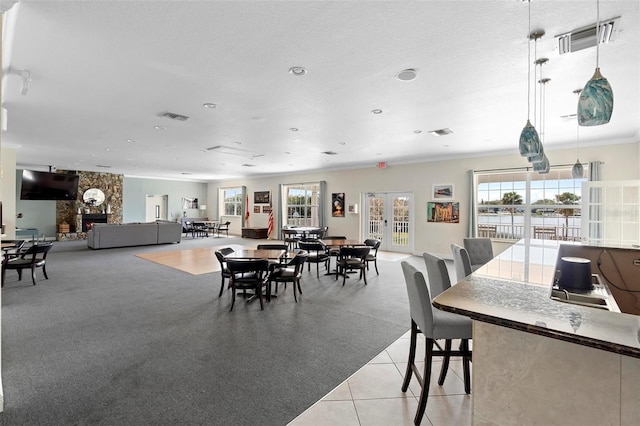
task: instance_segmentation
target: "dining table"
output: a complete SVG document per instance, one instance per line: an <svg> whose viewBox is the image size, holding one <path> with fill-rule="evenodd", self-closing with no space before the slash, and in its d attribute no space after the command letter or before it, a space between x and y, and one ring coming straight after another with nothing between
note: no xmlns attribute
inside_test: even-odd
<svg viewBox="0 0 640 426"><path fill-rule="evenodd" d="M322 241L326 246L331 248L338 249L342 247L352 247L363 246L367 245L360 241L351 239L324 239L320 241ZM336 270L326 272L325 275L336 275ZM347 273L354 272L352 271Z"/></svg>
<svg viewBox="0 0 640 426"><path fill-rule="evenodd" d="M235 251L224 256L224 260L254 260L265 259L280 262L290 257L291 254L295 255L296 254L287 252L287 250L267 249L240 249L242 250ZM252 294L246 301L248 304L260 296L257 294ZM273 295L269 290L267 296L267 302L273 297L277 297L277 295Z"/></svg>

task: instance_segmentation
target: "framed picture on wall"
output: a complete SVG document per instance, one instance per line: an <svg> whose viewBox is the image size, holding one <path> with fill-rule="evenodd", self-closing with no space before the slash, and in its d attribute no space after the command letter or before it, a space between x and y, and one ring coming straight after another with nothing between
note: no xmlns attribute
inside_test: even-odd
<svg viewBox="0 0 640 426"><path fill-rule="evenodd" d="M198 199L196 198L182 198L182 208L185 209L198 209Z"/></svg>
<svg viewBox="0 0 640 426"><path fill-rule="evenodd" d="M269 205L267 206L262 206L262 213L269 213L271 210L271 206Z"/></svg>
<svg viewBox="0 0 640 426"><path fill-rule="evenodd" d="M345 217L345 193L332 193L332 217Z"/></svg>
<svg viewBox="0 0 640 426"><path fill-rule="evenodd" d="M427 222L448 223L459 223L459 202L427 202Z"/></svg>
<svg viewBox="0 0 640 426"><path fill-rule="evenodd" d="M269 204L270 202L270 191L258 191L254 192L254 204Z"/></svg>
<svg viewBox="0 0 640 426"><path fill-rule="evenodd" d="M255 206L254 204L254 213L260 213L260 206Z"/></svg>
<svg viewBox="0 0 640 426"><path fill-rule="evenodd" d="M432 200L453 200L454 196L454 184L434 184L432 188Z"/></svg>

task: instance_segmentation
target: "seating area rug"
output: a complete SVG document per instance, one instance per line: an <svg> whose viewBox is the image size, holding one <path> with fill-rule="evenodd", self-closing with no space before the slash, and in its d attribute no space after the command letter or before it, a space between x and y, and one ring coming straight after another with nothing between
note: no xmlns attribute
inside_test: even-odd
<svg viewBox="0 0 640 426"><path fill-rule="evenodd" d="M161 265L169 267L194 275L200 275L220 271L220 265L214 254L215 250L224 247L231 247L235 250L247 249L252 247L237 245L226 245L217 247L206 247L191 249L136 254L135 256Z"/></svg>

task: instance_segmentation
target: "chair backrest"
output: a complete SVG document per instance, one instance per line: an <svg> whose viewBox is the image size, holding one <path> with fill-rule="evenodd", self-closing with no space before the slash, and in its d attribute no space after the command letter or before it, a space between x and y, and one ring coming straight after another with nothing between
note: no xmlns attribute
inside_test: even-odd
<svg viewBox="0 0 640 426"><path fill-rule="evenodd" d="M340 248L340 257L358 258L362 260L369 254L371 248L367 246L351 247L344 247L344 246Z"/></svg>
<svg viewBox="0 0 640 426"><path fill-rule="evenodd" d="M304 250L308 252L314 251L317 252L325 252L326 248L325 244L318 240L319 241L300 241L298 244L300 249Z"/></svg>
<svg viewBox="0 0 640 426"><path fill-rule="evenodd" d="M404 276L409 301L410 313L412 319L423 333L428 337L433 337L433 316L430 293L422 273L406 261L402 261L401 264Z"/></svg>
<svg viewBox="0 0 640 426"><path fill-rule="evenodd" d="M451 246L456 274L457 283L462 280L473 272L470 260L467 251L463 247L456 244L451 244Z"/></svg>
<svg viewBox="0 0 640 426"><path fill-rule="evenodd" d="M224 269L225 265L225 261L224 256L225 256L236 251L232 248L228 247L214 251L215 255L220 264Z"/></svg>
<svg viewBox="0 0 640 426"><path fill-rule="evenodd" d="M308 257L308 256L307 252L303 251L299 251L293 259L289 262L287 266L294 266L295 268L295 273L296 275L301 272L303 264L304 264Z"/></svg>
<svg viewBox="0 0 640 426"><path fill-rule="evenodd" d="M325 232L323 229L313 229L315 230L310 230L308 233L308 238L311 239L321 239Z"/></svg>
<svg viewBox="0 0 640 426"><path fill-rule="evenodd" d="M431 296L435 297L451 287L450 279L449 276L445 261L441 258L432 254L424 252L423 256L427 270L430 292Z"/></svg>
<svg viewBox="0 0 640 426"><path fill-rule="evenodd" d="M282 229L282 232L285 238L297 235L297 231L296 231L292 229Z"/></svg>
<svg viewBox="0 0 640 426"><path fill-rule="evenodd" d="M249 272L260 272L259 277L264 272L268 271L269 265L269 261L266 259L246 260L236 259L229 259L225 262L227 263L227 267L232 274L244 273Z"/></svg>
<svg viewBox="0 0 640 426"><path fill-rule="evenodd" d="M494 258L491 240L490 238L464 238L464 247L467 251L471 262L473 266L486 264Z"/></svg>
<svg viewBox="0 0 640 426"><path fill-rule="evenodd" d="M377 252L381 244L381 240L373 239L366 239L364 242L364 244L370 247L371 247L372 250L374 250L374 254L378 255L377 254Z"/></svg>
<svg viewBox="0 0 640 426"><path fill-rule="evenodd" d="M36 261L38 254L42 254L42 257L39 259L46 259L48 251L52 248L53 244L52 241L48 243L40 243L34 244L27 249L27 250L22 253L21 258L24 259L31 257L32 261Z"/></svg>
<svg viewBox="0 0 640 426"><path fill-rule="evenodd" d="M257 247L258 250L286 250L288 249L288 245L286 244L258 244Z"/></svg>
<svg viewBox="0 0 640 426"><path fill-rule="evenodd" d="M224 224L220 224L218 228L220 229L225 228L226 228L232 223L229 221L225 222Z"/></svg>

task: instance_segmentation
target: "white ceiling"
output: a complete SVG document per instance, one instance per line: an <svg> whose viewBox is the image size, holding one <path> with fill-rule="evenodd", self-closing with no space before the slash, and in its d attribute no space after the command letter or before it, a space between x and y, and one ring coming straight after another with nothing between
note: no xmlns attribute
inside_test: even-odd
<svg viewBox="0 0 640 426"><path fill-rule="evenodd" d="M18 168L83 170L172 179L209 180L350 167L373 167L381 161L393 164L498 153L516 153L519 134L527 119L527 1L493 1L158 1L154 2L110 1L21 1L8 12L3 49L3 106L8 112L8 130L2 133L2 145L16 147ZM554 36L596 22L596 1L539 1L531 2L532 28L547 31L537 47L538 56L550 58L542 73L552 81L547 85L545 146L553 165L553 148L575 146L577 122L559 118L576 112L577 96L571 92L583 86L595 71L596 48L559 56ZM640 141L640 1L600 1L600 19L621 16L621 34L600 49L600 67L614 89L615 101L613 117L608 125L580 129L581 145ZM407 67L417 69L417 79L407 82L397 80L396 74ZM22 81L18 70L30 70L32 78L27 95L21 95ZM158 116L167 111L191 117L183 123ZM438 138L427 131L448 127L456 133ZM233 155L205 150L215 145L235 148ZM287 71L293 66L304 66L308 74L297 78ZM202 108L207 102L218 104L217 109ZM376 116L369 111L380 108L384 112ZM326 156L322 151L334 151L338 155Z"/></svg>

